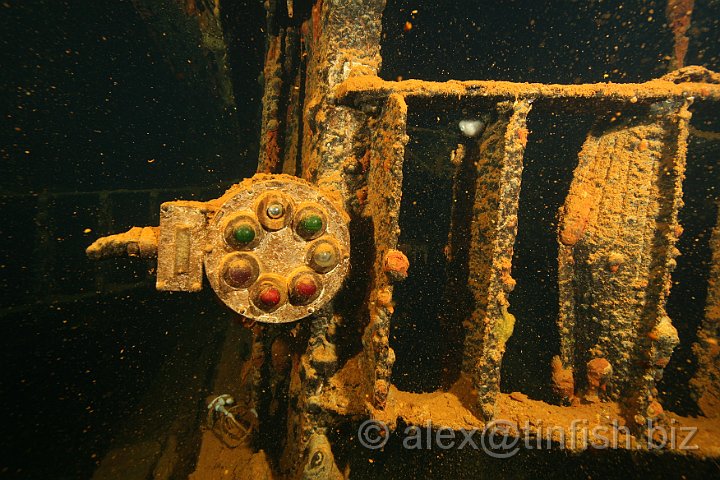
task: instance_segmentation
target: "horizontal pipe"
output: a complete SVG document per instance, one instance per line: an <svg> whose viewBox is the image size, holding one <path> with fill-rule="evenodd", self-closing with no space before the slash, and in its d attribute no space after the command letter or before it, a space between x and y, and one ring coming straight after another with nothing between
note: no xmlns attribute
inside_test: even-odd
<svg viewBox="0 0 720 480"><path fill-rule="evenodd" d="M387 81L375 76L358 76L349 78L336 87L335 96L339 102L349 104L358 104L382 99L392 94L399 94L405 97L424 98L442 97L462 99L477 98L487 98L497 100L528 99L558 99L600 101L612 101L626 103L649 103L661 100L694 97L695 100L720 101L720 84L697 82L684 82L678 83L665 79L657 79L642 83L603 83L570 85L562 84L520 83L505 81L459 81L437 82L417 80Z"/></svg>

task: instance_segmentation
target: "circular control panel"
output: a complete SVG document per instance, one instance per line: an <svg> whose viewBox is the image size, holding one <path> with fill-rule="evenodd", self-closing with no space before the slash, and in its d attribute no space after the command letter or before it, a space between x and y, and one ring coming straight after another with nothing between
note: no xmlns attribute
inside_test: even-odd
<svg viewBox="0 0 720 480"><path fill-rule="evenodd" d="M349 267L349 236L346 214L316 187L298 178L286 175L258 175L232 187L219 201L223 203L208 226L205 268L210 284L221 300L236 312L261 322L276 323L291 322L307 316L333 298L343 283Z"/></svg>

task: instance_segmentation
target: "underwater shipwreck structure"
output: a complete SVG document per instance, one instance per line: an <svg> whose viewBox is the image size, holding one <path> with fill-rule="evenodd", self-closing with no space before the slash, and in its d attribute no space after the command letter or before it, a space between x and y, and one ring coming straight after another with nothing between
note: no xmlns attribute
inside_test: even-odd
<svg viewBox="0 0 720 480"><path fill-rule="evenodd" d="M698 429L693 450L679 454L720 457L720 348L717 341L720 317L720 222L711 239L712 263L705 315L694 350L699 366L690 388L703 416L689 419L664 410L658 384L679 340L666 306L683 227L679 223L692 106L720 103L720 75L699 67L683 67L655 80L634 84L537 84L500 81L388 81L378 78L383 0L322 1L301 4L267 1L267 34L260 157L256 176L232 187L222 197L205 202L175 201L162 204L160 227L140 227L96 241L87 251L91 258L125 255L156 258L158 290L198 292L205 276L221 300L252 330L252 350L237 377L236 404L214 403L225 427L205 433L196 469L197 478L229 471L237 478L341 478L347 474L334 451L339 426L371 420L387 425L387 436L399 424L453 429L481 429L497 419L510 419L540 436L538 421L569 428L572 420L582 418L591 426L621 418L627 449L646 442L647 425L673 424ZM484 128L447 155L452 168L453 204L446 253L449 275L444 290L442 324L451 353L437 358L447 363L443 388L431 393L404 392L393 384L394 351L390 333L396 304L394 286L413 274L413 265L399 243L408 111L427 108L470 109L486 116ZM555 404L532 400L522 393L500 393L500 372L506 345L516 322L510 295L515 285L512 273L524 152L531 138L526 119L558 108L596 117L579 154L570 189L559 214L558 251L559 314L556 322L561 347L551 363ZM682 29L678 27L675 67L683 66ZM270 445L283 453L268 459ZM677 455L678 451L657 450L657 455ZM507 435L527 434L513 429Z"/></svg>

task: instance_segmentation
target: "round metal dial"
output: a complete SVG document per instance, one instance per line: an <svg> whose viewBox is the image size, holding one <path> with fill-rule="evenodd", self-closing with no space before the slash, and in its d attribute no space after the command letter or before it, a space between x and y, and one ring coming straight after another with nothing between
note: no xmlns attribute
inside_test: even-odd
<svg viewBox="0 0 720 480"><path fill-rule="evenodd" d="M291 322L306 317L332 299L342 284L348 272L350 247L346 213L316 187L300 179L286 175L258 175L234 186L221 198L222 205L210 222L205 260L205 268L210 284L221 300L236 312L260 322L275 323Z"/></svg>

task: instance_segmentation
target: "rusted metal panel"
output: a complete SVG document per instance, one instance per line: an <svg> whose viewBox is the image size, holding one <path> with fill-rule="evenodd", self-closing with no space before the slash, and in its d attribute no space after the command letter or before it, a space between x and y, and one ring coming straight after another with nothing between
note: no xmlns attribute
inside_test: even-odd
<svg viewBox="0 0 720 480"><path fill-rule="evenodd" d="M160 220L160 232L158 248L158 261L156 289L163 291L188 291L193 292L201 290L203 277L203 262L208 210L207 205L201 202L182 201L162 203L161 207Z"/></svg>
<svg viewBox="0 0 720 480"><path fill-rule="evenodd" d="M677 215L682 199L681 185L684 175L689 118L688 103L667 101L652 106L642 114L636 113L618 125L601 125L591 132L584 144L565 205L561 210L559 260L561 362L563 371L572 371L574 379L574 394L590 402L599 398L620 400L641 423L662 413L655 386L678 340L676 332L664 308L671 285L670 278L678 253L675 244L680 232Z"/></svg>

